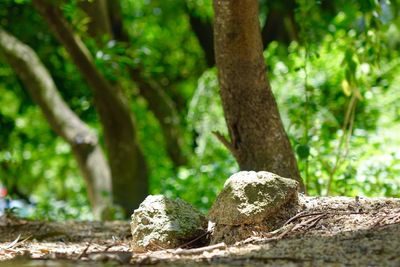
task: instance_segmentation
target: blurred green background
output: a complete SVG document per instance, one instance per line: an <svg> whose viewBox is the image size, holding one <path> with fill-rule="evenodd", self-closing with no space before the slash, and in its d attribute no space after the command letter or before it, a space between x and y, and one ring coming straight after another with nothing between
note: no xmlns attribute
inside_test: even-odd
<svg viewBox="0 0 400 267"><path fill-rule="evenodd" d="M278 37L269 41L264 52L268 75L288 134L296 154L301 173L310 195L385 196L400 197L400 173L400 74L400 2L396 0L333 0L329 1L299 0L295 1L260 1L260 22L262 26L275 11L287 22L293 14L292 29L296 32L288 39ZM126 65L143 65L146 79L163 84L178 108L186 144L185 152L190 161L185 165L175 169L164 148L164 141L159 124L134 86L126 86L125 93L129 96L131 109L136 118L140 143L149 166L151 194L163 194L169 197L180 197L206 213L226 179L238 169L234 159L211 132L216 131L227 133L219 95L216 69L207 63L205 54L191 26L189 15L196 17L205 24L211 25L213 17L211 0L121 0L123 19L130 36L132 46L128 48L117 42L111 42L99 51L86 34L87 17L78 9L79 0L63 1L62 10L78 34L86 37L85 42L95 56L96 64L109 79L127 83L129 78L124 70ZM68 219L92 219L84 183L68 145L51 130L40 109L33 102L5 59L0 56L0 185L8 190L7 198L29 200L35 207L14 210L19 214L28 218L61 220ZM1 0L0 5L0 25L34 49L49 70L60 92L74 112L102 136L101 129L89 89L65 50L55 39L29 0Z"/></svg>

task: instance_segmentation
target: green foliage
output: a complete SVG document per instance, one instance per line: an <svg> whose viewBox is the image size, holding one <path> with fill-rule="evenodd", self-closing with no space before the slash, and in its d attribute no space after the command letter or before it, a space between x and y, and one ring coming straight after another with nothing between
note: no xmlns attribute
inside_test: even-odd
<svg viewBox="0 0 400 267"><path fill-rule="evenodd" d="M398 158L384 142L383 134L394 135L393 125L397 117L386 112L383 96L393 99L397 90L395 82L388 82L399 69L398 53L390 49L390 41L395 41L385 33L394 25L387 21L383 23L384 16L380 14L382 6L358 6L358 2L349 4L326 25L332 31L317 41L311 37L322 33L308 34L315 29L309 23L317 18L312 16L305 18L314 7L309 0L305 2L297 15L303 27L303 45L292 43L286 57L284 50L276 43L272 44L266 52L267 63L271 69L270 74L272 83L288 133L296 149L303 177L307 177L308 190L310 194L377 195L394 195L399 184L394 178L398 173ZM378 143L371 144L371 140L379 140ZM382 125L382 118L389 123ZM392 139L391 144L399 142ZM362 25L355 24L362 21Z"/></svg>
<svg viewBox="0 0 400 267"><path fill-rule="evenodd" d="M400 145L398 137L400 116L400 59L400 21L398 1L310 1L298 0L295 12L299 39L286 46L273 41L265 52L269 78L278 103L283 121L297 156L301 173L306 182L310 194L331 194L379 196L399 196L400 154L397 149ZM187 10L206 21L212 21L212 0L193 1L121 0L124 23L131 39L128 44L104 39L101 46L87 35L88 17L78 9L78 1L68 1L62 6L64 14L93 54L96 65L109 81L121 83L130 98L132 111L136 119L139 138L151 172L151 193L183 198L204 211L209 208L227 177L238 169L234 159L213 134L214 130L228 136L218 91L216 69L207 70L203 52L190 26ZM68 145L53 133L38 108L32 101L10 67L0 55L0 183L8 189L12 199L26 198L35 204L35 208L25 210L24 216L39 219L92 219L84 184ZM33 48L49 70L61 94L72 109L102 137L101 128L93 103L91 92L65 50L54 38L46 25L27 0L0 0L0 25ZM164 148L164 139L158 122L140 96L126 71L127 66L140 67L148 81L161 87L174 101L182 118L189 162L186 166L174 168ZM261 1L261 21L265 21L268 1ZM276 3L282 10L288 6Z"/></svg>
<svg viewBox="0 0 400 267"><path fill-rule="evenodd" d="M91 218L85 189L82 179L77 171L76 164L71 156L70 147L52 133L40 110L35 106L23 107L17 93L22 93L22 87L14 87L15 92L0 86L0 104L2 143L0 149L0 174L1 182L8 190L11 198L18 199L22 198L37 204L36 210L22 210L22 215L34 218L45 218L60 219L81 217L82 218Z"/></svg>

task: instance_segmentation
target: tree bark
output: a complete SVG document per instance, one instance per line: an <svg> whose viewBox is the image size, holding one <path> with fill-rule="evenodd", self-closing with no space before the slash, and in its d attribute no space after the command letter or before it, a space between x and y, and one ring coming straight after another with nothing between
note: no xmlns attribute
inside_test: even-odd
<svg viewBox="0 0 400 267"><path fill-rule="evenodd" d="M189 8L185 0L185 10L188 16L191 27L196 36L199 43L204 53L207 65L207 67L212 68L215 64L215 56L214 49L213 32L213 28L212 24L208 21L204 20L193 14Z"/></svg>
<svg viewBox="0 0 400 267"><path fill-rule="evenodd" d="M278 41L283 44L287 46L289 45L291 41L298 40L297 27L295 20L295 16L296 4L295 0L284 0L286 1L276 2L268 1L268 12L266 21L263 27L261 32L263 43L263 49L266 49L272 41Z"/></svg>
<svg viewBox="0 0 400 267"><path fill-rule="evenodd" d="M98 0L94 1L90 0L80 1L80 7L83 9L90 19L88 26L88 33L92 36L96 36L100 38L106 35L110 35L111 31L111 26L109 18L108 7L107 0Z"/></svg>
<svg viewBox="0 0 400 267"><path fill-rule="evenodd" d="M137 142L136 131L134 121L126 97L118 84L112 84L108 81L105 78L96 67L90 53L82 41L72 30L70 26L65 19L59 8L44 0L33 0L34 5L53 31L58 39L64 46L81 73L88 83L93 93L95 106L99 114L104 133L105 141L108 153L112 176L112 185L114 202L123 207L127 215L131 213L142 201L148 193L148 171L144 156Z"/></svg>
<svg viewBox="0 0 400 267"><path fill-rule="evenodd" d="M174 102L170 98L156 83L150 83L143 78L141 68L127 67L131 77L138 87L139 93L146 101L150 110L154 115L158 121L165 141L167 153L176 168L185 164L189 161L184 151L185 144L182 131L181 121L176 109ZM90 19L88 30L89 35L95 39L99 43L101 43L101 37L106 35L118 41L129 43L129 38L123 26L123 21L121 12L120 1L110 0L97 0L89 2L87 1L82 2L81 6Z"/></svg>
<svg viewBox="0 0 400 267"><path fill-rule="evenodd" d="M242 170L268 171L300 181L302 191L304 187L298 169L295 157L281 121L277 105L267 80L263 55L263 48L258 17L258 0L214 0L215 19L214 30L216 60L221 95L225 117L231 141L227 140L218 135L233 154Z"/></svg>
<svg viewBox="0 0 400 267"><path fill-rule="evenodd" d="M139 69L130 68L129 72L133 81L137 84L140 94L146 101L150 110L158 120L164 139L167 153L176 168L188 163L188 159L185 150L184 136L180 117L177 112L175 104L169 96L160 88L156 85L153 85L144 79L143 78Z"/></svg>
<svg viewBox="0 0 400 267"><path fill-rule="evenodd" d="M141 68L137 67L138 68L129 67L128 71L129 71L131 78L136 84L139 90L139 94L145 99L151 112L154 114L160 125L166 145L166 150L175 167L178 167L187 164L188 160L185 150L184 134L182 128L181 119L178 113L174 101L170 98L159 84L150 82L143 78L143 72ZM121 11L120 1L108 0L110 20L112 32L109 34L119 41L129 43L130 41L129 37L124 28Z"/></svg>
<svg viewBox="0 0 400 267"><path fill-rule="evenodd" d="M112 205L111 182L111 176L108 164L95 134L68 106L62 98L58 91L54 82L46 68L32 49L18 40L2 29L0 27L0 49L3 53L8 61L22 81L31 96L41 109L52 129L67 142L71 147L81 172L86 182L89 199L96 219L101 219L102 213L108 207Z"/></svg>

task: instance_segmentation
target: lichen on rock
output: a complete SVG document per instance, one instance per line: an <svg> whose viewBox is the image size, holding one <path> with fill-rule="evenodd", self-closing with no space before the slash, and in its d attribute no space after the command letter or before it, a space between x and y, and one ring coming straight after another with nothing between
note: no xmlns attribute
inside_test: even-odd
<svg viewBox="0 0 400 267"><path fill-rule="evenodd" d="M142 202L138 209L136 209L132 215L131 227L132 237L132 247L133 251L140 252L151 250L156 250L172 248L176 248L192 240L206 232L207 222L205 216L195 209L189 204L180 199L173 200L161 195L150 195Z"/></svg>
<svg viewBox="0 0 400 267"><path fill-rule="evenodd" d="M284 178L272 173L264 171L257 172L253 171L242 171L233 175L225 182L224 187L211 209L208 218L215 223L214 232L212 238L212 243L222 242L233 243L249 236L254 232L266 232L280 227L285 220L286 220L298 212L298 182L292 179Z"/></svg>

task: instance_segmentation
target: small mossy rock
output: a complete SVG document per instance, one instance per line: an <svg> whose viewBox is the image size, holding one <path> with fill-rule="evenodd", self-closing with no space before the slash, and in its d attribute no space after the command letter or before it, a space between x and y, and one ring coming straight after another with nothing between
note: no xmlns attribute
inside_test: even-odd
<svg viewBox="0 0 400 267"><path fill-rule="evenodd" d="M225 225L232 226L249 224L252 225L259 224L269 219L273 220L275 216L281 217L281 210L289 206L295 208L292 204L298 202L297 196L298 182L292 179L284 178L272 173L263 171L258 172L252 171L242 171L233 175L225 182L224 187L212 207L208 216L210 220L218 225Z"/></svg>
<svg viewBox="0 0 400 267"><path fill-rule="evenodd" d="M142 252L152 250L158 250L170 248L176 248L200 236L206 232L208 221L207 223L206 217L196 210L189 204L180 199L173 200L161 195L150 195L140 204L139 208L135 210L131 217L132 246L132 250L136 252Z"/></svg>

